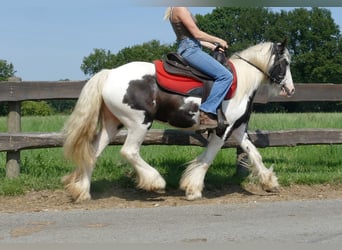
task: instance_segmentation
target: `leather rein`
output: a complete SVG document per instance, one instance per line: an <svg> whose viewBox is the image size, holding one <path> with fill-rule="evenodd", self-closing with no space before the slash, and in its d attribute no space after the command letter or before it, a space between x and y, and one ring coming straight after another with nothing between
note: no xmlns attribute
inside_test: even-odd
<svg viewBox="0 0 342 250"><path fill-rule="evenodd" d="M240 54L235 53L234 55L236 56L240 59L252 66L257 69L265 75L266 75L266 77L270 79L271 78L270 74L266 72L259 67L248 60L239 55Z"/></svg>

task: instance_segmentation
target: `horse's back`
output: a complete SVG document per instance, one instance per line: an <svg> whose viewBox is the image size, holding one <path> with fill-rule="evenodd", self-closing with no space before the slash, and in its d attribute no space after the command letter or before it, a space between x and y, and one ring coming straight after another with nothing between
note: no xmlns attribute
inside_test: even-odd
<svg viewBox="0 0 342 250"><path fill-rule="evenodd" d="M132 82L142 80L145 76L150 75L155 76L155 68L153 63L134 61L136 62L131 62L110 70L110 72L104 84L103 89L103 97L104 99L108 98L112 99L113 95L116 96L122 94L124 94L127 89Z"/></svg>
<svg viewBox="0 0 342 250"><path fill-rule="evenodd" d="M128 80L128 81L141 79L144 75L155 75L155 67L153 63L139 61L135 61L120 66L116 68L111 70L109 77L115 81L124 80Z"/></svg>

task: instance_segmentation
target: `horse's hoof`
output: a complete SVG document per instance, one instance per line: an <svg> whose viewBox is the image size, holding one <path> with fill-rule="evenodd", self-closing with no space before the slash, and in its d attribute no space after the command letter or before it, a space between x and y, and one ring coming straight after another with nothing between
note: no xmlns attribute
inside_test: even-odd
<svg viewBox="0 0 342 250"><path fill-rule="evenodd" d="M159 189L151 190L154 192L158 194L165 194L166 193L164 187L163 189Z"/></svg>
<svg viewBox="0 0 342 250"><path fill-rule="evenodd" d="M88 193L82 193L84 194L80 194L77 198L75 196L74 198L74 202L76 203L80 203L91 200L91 195Z"/></svg>
<svg viewBox="0 0 342 250"><path fill-rule="evenodd" d="M272 187L274 188L266 189L264 190L269 193L274 193L275 194L280 193L280 191L279 187Z"/></svg>
<svg viewBox="0 0 342 250"><path fill-rule="evenodd" d="M197 192L195 193L187 193L185 198L186 200L191 201L197 200L202 198L202 194L201 192Z"/></svg>

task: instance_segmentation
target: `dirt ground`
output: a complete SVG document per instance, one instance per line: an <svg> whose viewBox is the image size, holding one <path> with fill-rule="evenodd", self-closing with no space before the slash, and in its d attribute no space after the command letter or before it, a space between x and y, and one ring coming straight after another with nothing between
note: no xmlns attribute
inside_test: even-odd
<svg viewBox="0 0 342 250"><path fill-rule="evenodd" d="M65 190L29 192L22 196L8 197L0 196L0 212L8 213L23 212L29 212L52 211L81 209L85 210L115 208L127 208L169 206L178 206L198 204L220 204L243 203L271 201L299 200L318 199L331 199L342 198L342 185L324 185L304 186L296 185L288 187L282 187L279 194L270 194L263 191L257 185L250 185L243 188L239 186L233 186L218 190L204 190L202 199L194 201L188 201L184 199L184 193L179 190L167 190L165 194L157 194L129 188L113 188L103 193L98 193L92 194L92 200L80 203L73 203Z"/></svg>

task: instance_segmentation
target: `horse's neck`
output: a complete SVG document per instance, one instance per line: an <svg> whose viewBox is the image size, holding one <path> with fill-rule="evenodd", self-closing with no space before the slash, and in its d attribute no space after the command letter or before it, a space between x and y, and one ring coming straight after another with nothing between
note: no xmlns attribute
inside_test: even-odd
<svg viewBox="0 0 342 250"><path fill-rule="evenodd" d="M247 60L252 64L263 71L264 72L268 72L268 68L271 57L272 43L263 43L251 47L245 50L240 53L240 56Z"/></svg>
<svg viewBox="0 0 342 250"><path fill-rule="evenodd" d="M236 95L236 99L238 102L247 96L252 97L255 93L258 88L265 78L265 74L262 72L268 72L268 68L271 55L271 44L263 44L261 45L256 45L238 54L250 63L248 63L239 57L232 58L234 63L235 61L237 66L238 65L237 69L238 77L238 90ZM256 67L252 66L253 63Z"/></svg>

